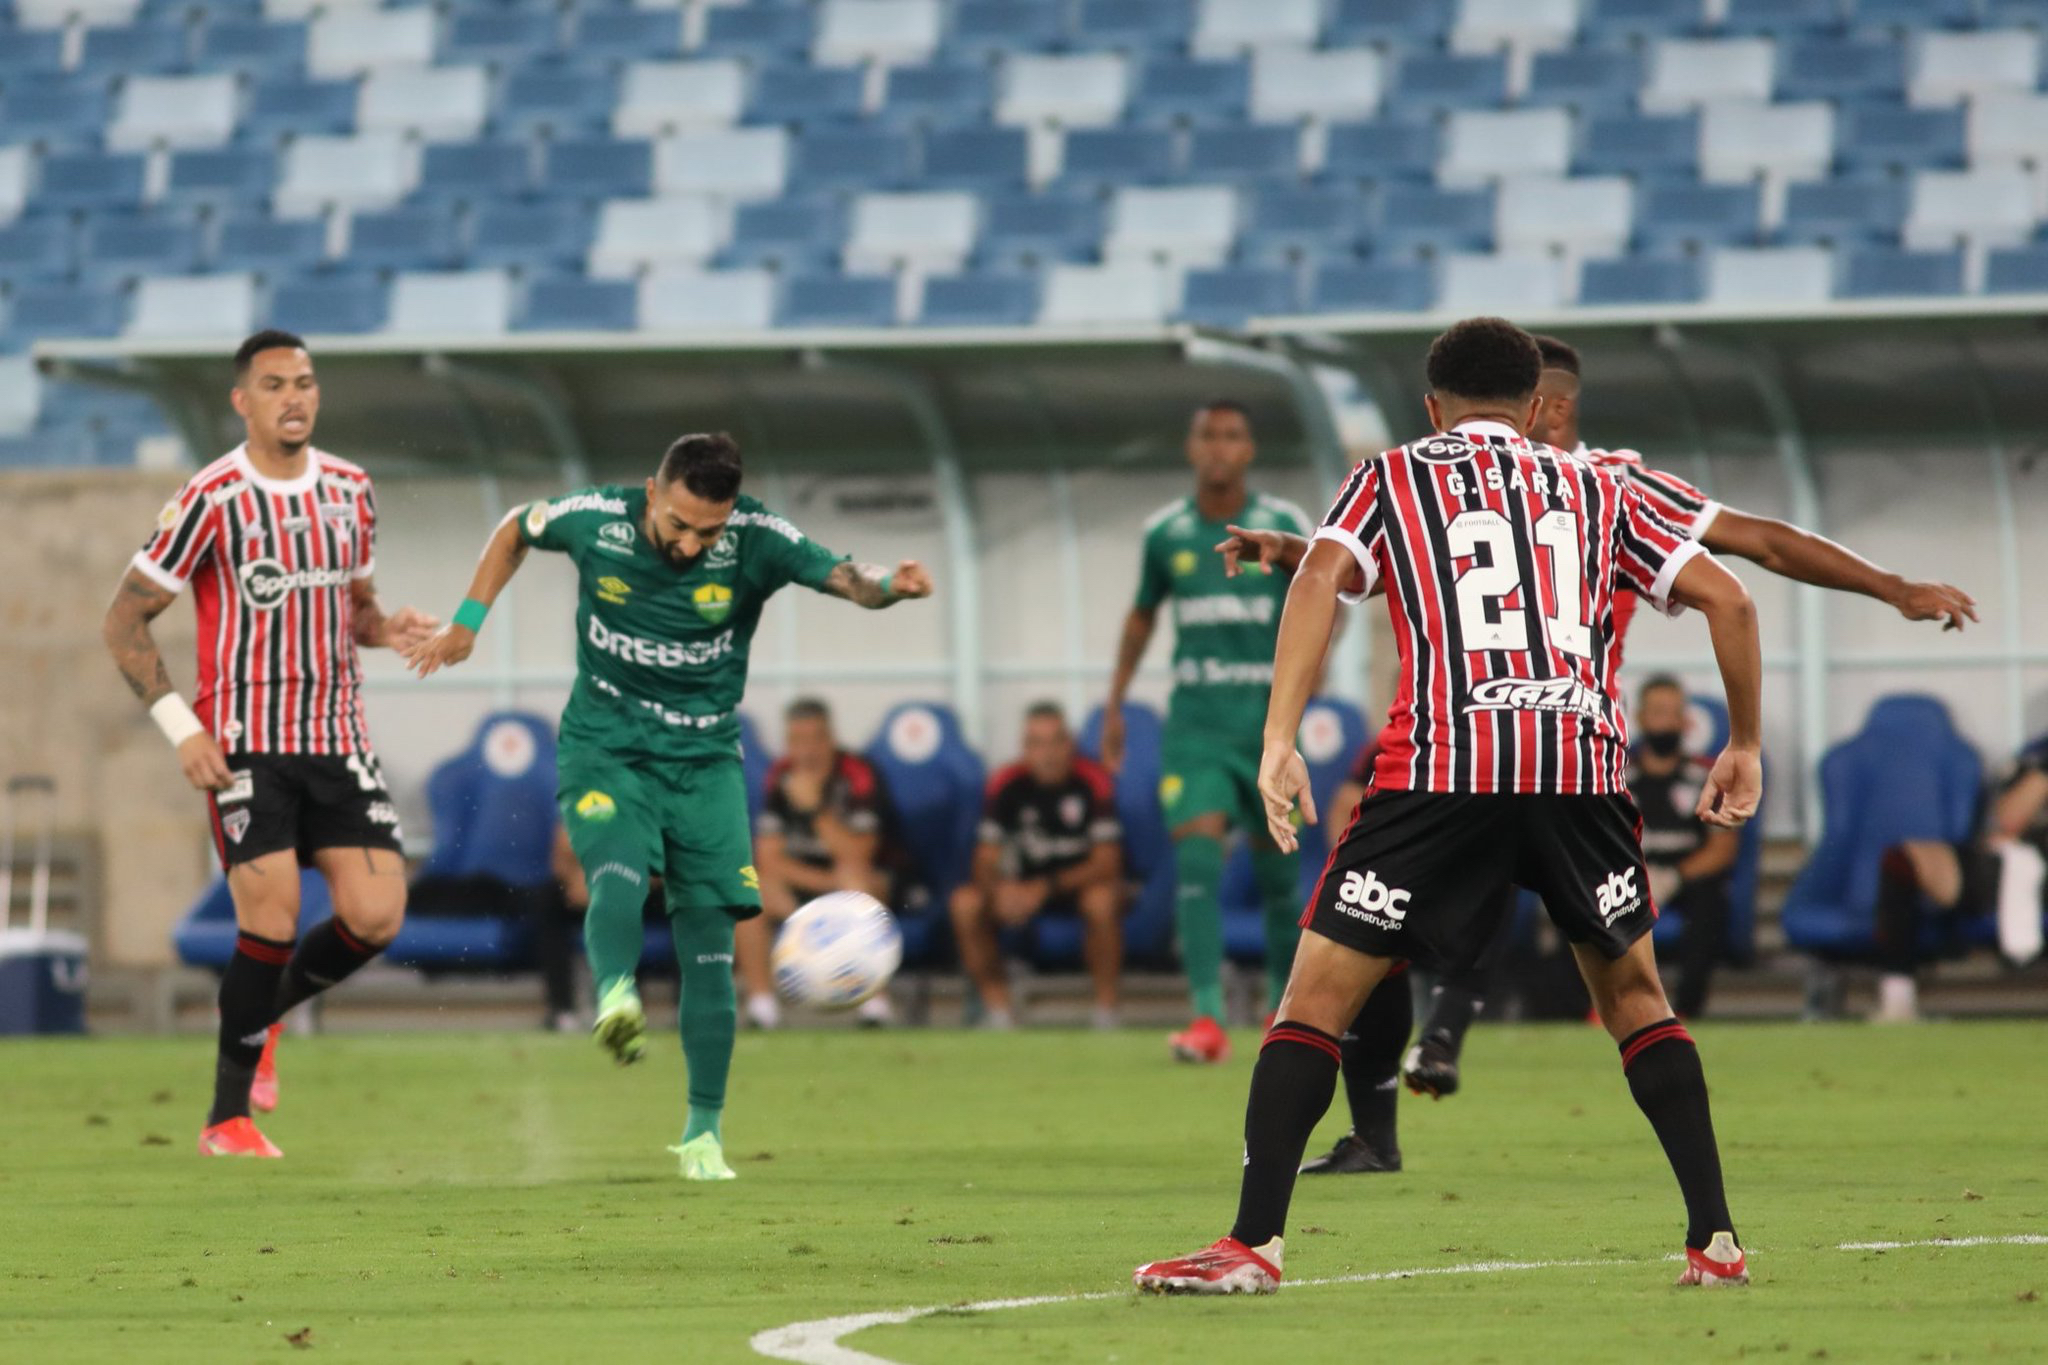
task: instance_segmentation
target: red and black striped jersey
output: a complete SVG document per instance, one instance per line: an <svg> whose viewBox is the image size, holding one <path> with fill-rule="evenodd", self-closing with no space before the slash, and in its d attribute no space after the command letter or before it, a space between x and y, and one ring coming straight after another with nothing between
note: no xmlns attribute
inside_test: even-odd
<svg viewBox="0 0 2048 1365"><path fill-rule="evenodd" d="M1624 793L1628 732L1611 665L1615 593L1634 590L1665 609L1674 576L1701 548L1617 471L1526 440L1503 423L1475 421L1361 462L1348 478L1315 536L1346 547L1359 566L1357 601L1384 579L1400 660L1400 681L1373 776L1379 789L1483 793Z"/></svg>
<svg viewBox="0 0 2048 1365"><path fill-rule="evenodd" d="M1689 482L1669 472L1648 466L1639 452L1632 450L1589 449L1582 441L1572 455L1595 465L1612 469L1624 476L1661 516L1687 532L1695 541L1702 538L1723 506ZM1632 620L1637 600L1634 593L1622 592L1616 595L1612 666L1618 670L1629 625Z"/></svg>
<svg viewBox="0 0 2048 1365"><path fill-rule="evenodd" d="M230 753L347 754L370 751L360 698L361 672L353 633L352 584L374 571L375 502L370 480L361 468L319 450L309 450L305 473L288 481L261 476L241 446L197 473L163 509L152 537L131 563L145 577L174 594L192 583L198 624L199 680L193 707L210 734Z"/></svg>

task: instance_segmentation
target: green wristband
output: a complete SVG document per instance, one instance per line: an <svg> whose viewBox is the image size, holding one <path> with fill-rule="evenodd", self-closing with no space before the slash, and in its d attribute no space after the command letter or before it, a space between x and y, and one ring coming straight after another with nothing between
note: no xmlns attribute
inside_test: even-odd
<svg viewBox="0 0 2048 1365"><path fill-rule="evenodd" d="M892 572L885 575L880 584L882 594L887 597L892 595L892 589L894 574Z"/></svg>
<svg viewBox="0 0 2048 1365"><path fill-rule="evenodd" d="M488 615L489 607L473 598L465 598L454 614L452 620L453 624L464 627L474 633L480 630Z"/></svg>

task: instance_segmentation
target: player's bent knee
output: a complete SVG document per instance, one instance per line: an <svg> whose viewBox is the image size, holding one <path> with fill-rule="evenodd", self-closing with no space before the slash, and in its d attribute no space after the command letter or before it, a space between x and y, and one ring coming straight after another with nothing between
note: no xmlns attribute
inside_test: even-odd
<svg viewBox="0 0 2048 1365"><path fill-rule="evenodd" d="M401 887L396 894L381 892L336 899L335 914L352 935L363 942L382 948L395 940L404 924L405 898Z"/></svg>

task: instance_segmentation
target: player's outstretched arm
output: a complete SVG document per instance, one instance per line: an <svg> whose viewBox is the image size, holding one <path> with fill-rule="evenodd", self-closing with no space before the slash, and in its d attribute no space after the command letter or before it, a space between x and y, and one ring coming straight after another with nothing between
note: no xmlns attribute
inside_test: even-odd
<svg viewBox="0 0 2048 1365"><path fill-rule="evenodd" d="M183 772L190 784L199 790L223 790L234 782L218 743L203 729L187 703L178 698L151 630L151 622L172 604L174 595L132 568L125 575L104 617L102 634L104 642L125 680L174 744Z"/></svg>
<svg viewBox="0 0 2048 1365"><path fill-rule="evenodd" d="M466 597L487 611L518 570L530 550L520 532L519 521L526 509L522 507L505 516L485 545ZM421 678L467 659L474 648L480 617L476 626L463 622L463 612L457 612L457 618L402 650L408 666Z"/></svg>
<svg viewBox="0 0 2048 1365"><path fill-rule="evenodd" d="M403 653L426 640L441 624L439 620L413 607L405 607L392 614L385 613L370 577L351 582L352 638L359 647L372 648L385 647Z"/></svg>
<svg viewBox="0 0 2048 1365"><path fill-rule="evenodd" d="M1281 530L1252 529L1228 524L1228 537L1213 548L1224 557L1227 577L1237 577L1245 561L1257 563L1271 573L1293 574L1308 551L1309 540L1305 537Z"/></svg>
<svg viewBox="0 0 2048 1365"><path fill-rule="evenodd" d="M1760 722L1762 669L1760 644L1754 605L1741 581L1709 555L1696 554L1680 567L1671 587L1671 600L1700 611L1707 619L1712 645L1721 672L1730 725L1729 739L1703 787L1695 814L1706 823L1726 828L1738 827L1754 815L1761 800Z"/></svg>
<svg viewBox="0 0 2048 1365"><path fill-rule="evenodd" d="M1124 757L1125 735L1123 707L1129 688L1156 629L1157 607L1132 607L1127 614L1121 631L1109 690L1102 718L1099 760L1112 773L1119 771Z"/></svg>
<svg viewBox="0 0 2048 1365"><path fill-rule="evenodd" d="M1325 654L1335 626L1338 595L1358 573L1357 561L1346 547L1328 540L1313 543L1296 572L1288 594L1279 629L1258 783L1273 841L1283 853L1299 848L1293 814L1298 803L1303 821L1312 825L1318 818L1305 764L1295 746L1302 717L1322 674Z"/></svg>
<svg viewBox="0 0 2048 1365"><path fill-rule="evenodd" d="M1740 556L1784 577L1832 590L1857 593L1888 604L1910 621L1940 620L1945 630L1963 630L1965 620L1979 620L1974 599L1962 590L1944 583L1912 582L1879 567L1829 539L1784 522L1722 507L1699 539L1712 551Z"/></svg>
<svg viewBox="0 0 2048 1365"><path fill-rule="evenodd" d="M836 596L868 609L883 609L900 601L926 598L933 594L934 584L928 570L917 560L904 560L892 571L877 565L845 562L835 566L819 590L829 595Z"/></svg>

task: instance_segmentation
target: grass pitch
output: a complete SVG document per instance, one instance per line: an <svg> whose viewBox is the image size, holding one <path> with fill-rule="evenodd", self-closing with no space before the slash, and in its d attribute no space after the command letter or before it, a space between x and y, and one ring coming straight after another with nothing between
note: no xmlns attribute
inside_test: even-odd
<svg viewBox="0 0 2048 1365"><path fill-rule="evenodd" d="M618 1072L585 1040L496 1035L291 1038L282 1053L283 1109L263 1126L289 1155L281 1163L204 1161L192 1154L211 1066L203 1039L6 1043L5 1140L0 1176L0 1360L747 1361L755 1332L824 1316L1022 1296L1107 1293L1110 1297L991 1312L952 1312L850 1334L844 1346L894 1361L1407 1361L2048 1360L2048 1244L1842 1252L1840 1242L2048 1234L2048 1029L2039 1024L1954 1024L1907 1028L1701 1025L1734 1207L1758 1283L1746 1291L1673 1291L1683 1218L1676 1190L1603 1035L1585 1027L1479 1028L1468 1052L1465 1094L1403 1109L1407 1172L1303 1182L1295 1203L1286 1270L1296 1280L1499 1261L1602 1261L1608 1264L1296 1287L1267 1300L1141 1300L1127 1290L1132 1264L1204 1245L1230 1224L1252 1036L1221 1069L1174 1067L1156 1034L802 1033L741 1037L726 1139L739 1182L686 1186L663 1148L680 1130L681 1062L672 1035L655 1039L649 1064ZM1335 1110L1316 1140L1342 1131Z"/></svg>

